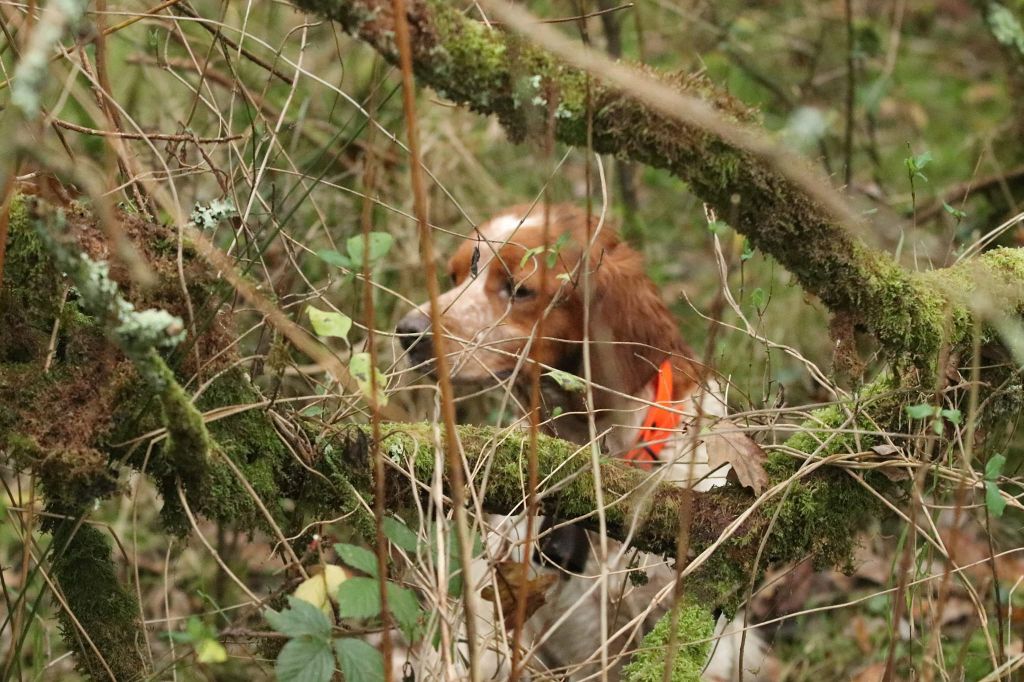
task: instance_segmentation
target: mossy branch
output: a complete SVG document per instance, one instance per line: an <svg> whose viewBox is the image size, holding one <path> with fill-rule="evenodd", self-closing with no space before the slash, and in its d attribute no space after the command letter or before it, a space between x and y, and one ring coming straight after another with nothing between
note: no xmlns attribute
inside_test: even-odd
<svg viewBox="0 0 1024 682"><path fill-rule="evenodd" d="M949 298L925 277L904 270L886 254L870 248L836 222L820 204L758 157L717 135L663 113L639 98L594 77L589 84L593 149L667 170L687 182L694 193L714 208L757 247L776 258L793 273L805 289L819 297L832 311L844 313L873 333L888 351L921 367L931 367L943 344ZM515 140L543 126L549 110L554 110L555 136L566 144L587 145L587 75L518 38L474 20L444 0L410 0L408 9L417 77L444 96L483 114L495 114ZM332 19L393 62L397 57L390 0L293 0L298 7ZM728 120L750 123L756 118L751 110L699 76L665 76L642 70L683 93L703 99Z"/></svg>

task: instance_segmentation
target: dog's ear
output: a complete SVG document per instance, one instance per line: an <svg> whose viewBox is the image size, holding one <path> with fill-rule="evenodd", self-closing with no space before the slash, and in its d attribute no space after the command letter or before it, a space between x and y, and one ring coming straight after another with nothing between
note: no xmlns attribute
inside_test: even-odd
<svg viewBox="0 0 1024 682"><path fill-rule="evenodd" d="M634 392L650 380L659 366L669 354L686 348L675 322L654 284L646 273L642 256L627 244L616 239L605 243L591 258L592 278L591 338L596 342L603 359L614 363L616 371L625 378L628 390Z"/></svg>

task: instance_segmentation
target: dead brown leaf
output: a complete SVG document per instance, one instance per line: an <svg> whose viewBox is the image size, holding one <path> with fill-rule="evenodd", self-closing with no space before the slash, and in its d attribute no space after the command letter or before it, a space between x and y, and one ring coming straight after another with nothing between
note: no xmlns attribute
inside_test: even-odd
<svg viewBox="0 0 1024 682"><path fill-rule="evenodd" d="M522 597L525 601L525 619L530 618L546 601L546 593L559 577L555 574L548 574L533 578L529 578L529 568L518 561L502 561L495 565L495 580L498 590L497 598L500 604L506 628L511 630L515 625L517 601ZM493 586L487 585L481 592L481 598L492 602L496 601Z"/></svg>
<svg viewBox="0 0 1024 682"><path fill-rule="evenodd" d="M752 439L744 433L738 425L728 420L719 420L702 436L707 452L710 466L714 468L724 464L729 464L739 483L745 487L751 488L759 496L768 483L768 476L764 466L767 456L763 449Z"/></svg>

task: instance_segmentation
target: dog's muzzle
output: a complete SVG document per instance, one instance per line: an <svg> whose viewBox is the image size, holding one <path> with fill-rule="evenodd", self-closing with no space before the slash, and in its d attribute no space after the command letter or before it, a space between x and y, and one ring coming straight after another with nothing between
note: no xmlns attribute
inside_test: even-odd
<svg viewBox="0 0 1024 682"><path fill-rule="evenodd" d="M402 347L408 355L409 363L415 366L422 364L433 359L434 355L432 334L430 332L430 320L421 310L414 310L402 318L397 325L395 331Z"/></svg>

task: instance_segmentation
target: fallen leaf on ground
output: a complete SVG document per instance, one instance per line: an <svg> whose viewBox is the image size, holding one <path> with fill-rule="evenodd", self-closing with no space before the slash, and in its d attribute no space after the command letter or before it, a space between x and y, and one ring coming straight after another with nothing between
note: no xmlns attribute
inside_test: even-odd
<svg viewBox="0 0 1024 682"><path fill-rule="evenodd" d="M524 620L529 619L546 601L547 590L554 584L558 576L554 574L543 575L535 578L529 578L529 568L518 561L503 561L496 564L495 581L498 593L496 601L493 585L488 585L481 592L481 597L488 601L500 603L505 625L509 629L514 627L516 616L516 606L521 596L525 599L525 611Z"/></svg>
<svg viewBox="0 0 1024 682"><path fill-rule="evenodd" d="M729 464L741 486L752 488L756 495L760 495L768 483L768 476L764 466L767 457L765 452L755 441L745 434L737 424L727 420L719 420L701 436L707 451L710 466L715 469L723 464Z"/></svg>

